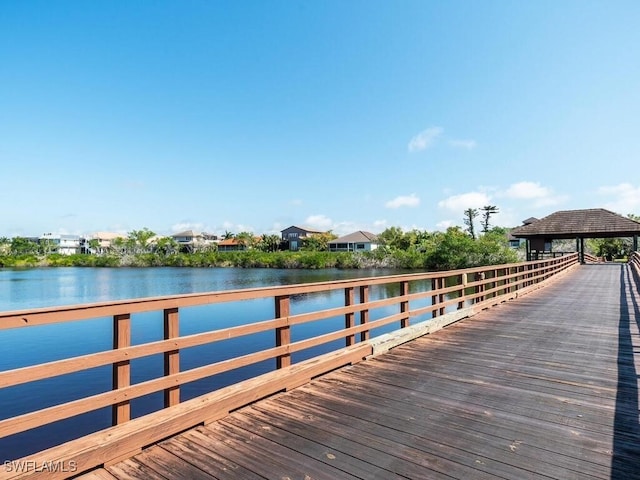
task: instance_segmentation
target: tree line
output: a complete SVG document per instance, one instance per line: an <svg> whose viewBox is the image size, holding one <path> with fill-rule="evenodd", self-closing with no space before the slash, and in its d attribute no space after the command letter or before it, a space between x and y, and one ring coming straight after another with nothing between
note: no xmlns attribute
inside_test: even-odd
<svg viewBox="0 0 640 480"><path fill-rule="evenodd" d="M257 235L246 231L235 234L227 231L220 237L224 240L234 239L242 251L218 251L218 243L208 242L184 246L172 237L161 237L149 229L133 230L123 237L114 239L107 248L101 247L97 239L90 240L87 245L92 254L61 255L49 239L45 238L35 241L24 237L0 238L0 267L67 266L174 266L219 267L223 266L281 268L389 268L443 270L516 262L524 259L524 251L508 247L508 229L492 226L491 218L500 211L496 205L487 205L479 209L469 208L463 211L464 229L458 226L448 228L445 232L414 229L406 231L399 227L389 227L378 235L379 247L371 252L329 252L329 242L338 237L330 231L302 238L299 252L291 252L278 234ZM631 250L631 239L624 238L588 239L585 245L589 253L609 260L625 258ZM566 242L553 249L572 251L576 246ZM640 215L628 214L629 219L640 221ZM476 231L475 221L480 216L480 232Z"/></svg>
<svg viewBox="0 0 640 480"><path fill-rule="evenodd" d="M471 236L459 227L450 227L444 232L436 231L432 232L415 229L404 232L400 227L390 227L378 235L379 247L370 252L329 252L329 242L338 237L331 232L317 234L301 239L300 250L295 252L288 251L280 236L271 234L256 236L249 232L232 233L226 231L222 239L234 238L243 251L219 251L215 242L183 248L173 237L159 237L152 231L146 228L129 232L126 237L114 239L108 248L101 250L98 240L89 240L89 247L95 254L60 255L48 241L36 242L26 238L16 237L12 239L0 238L0 267L61 266L186 266L216 267L225 266L279 268L389 268L443 270L491 264L510 263L518 260L517 253L508 246L506 229L490 228L480 236Z"/></svg>

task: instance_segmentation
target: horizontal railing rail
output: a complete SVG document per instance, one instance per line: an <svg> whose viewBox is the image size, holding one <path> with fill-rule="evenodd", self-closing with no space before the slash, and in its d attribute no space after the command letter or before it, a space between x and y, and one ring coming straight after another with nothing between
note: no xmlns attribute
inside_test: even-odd
<svg viewBox="0 0 640 480"><path fill-rule="evenodd" d="M584 255L584 260L585 262L594 263L600 263L603 261L602 258L585 252L583 255Z"/></svg>
<svg viewBox="0 0 640 480"><path fill-rule="evenodd" d="M275 361L274 372L294 367L291 355L342 339L349 363L372 353L368 346L374 329L397 323L402 330L417 322L435 318L467 308L482 309L513 298L539 286L544 281L578 264L577 253L551 259L450 271L419 273L293 285L212 292L4 312L0 312L0 336L2 331L108 318L112 325L113 349L9 370L0 372L0 393L5 389L100 367L110 367L113 388L107 391L0 420L0 439L103 408L111 408L113 426L121 426L132 422L131 401L150 394L163 393L165 410L181 405L181 389L185 384L265 361ZM183 308L266 298L273 299L273 318L261 321L180 336L180 313ZM272 343L270 347L189 369L180 369L181 352L193 347L212 345L271 331ZM162 311L162 340L132 345L133 314ZM291 297L326 292L344 290L344 305L296 314L291 313ZM133 384L131 370L132 360L161 354L164 362L163 375ZM292 327L337 317L344 317L343 328L302 339L292 340ZM322 367L317 357L301 361L297 372L307 368L316 375L340 365L335 352ZM111 453L96 455L82 465L85 470L110 460L118 450L114 449ZM393 294L385 298L370 299L372 286L393 286ZM167 430L147 434L134 448L140 448L167 435ZM246 405L248 394L238 395L238 399L224 404L226 411ZM189 418L174 428L178 431L206 420L182 413ZM249 400L277 391L279 384L275 383L267 389L258 390ZM373 319L371 314L378 309L384 309L383 317ZM282 388L290 388L294 380L281 380ZM17 478L5 472L0 478Z"/></svg>

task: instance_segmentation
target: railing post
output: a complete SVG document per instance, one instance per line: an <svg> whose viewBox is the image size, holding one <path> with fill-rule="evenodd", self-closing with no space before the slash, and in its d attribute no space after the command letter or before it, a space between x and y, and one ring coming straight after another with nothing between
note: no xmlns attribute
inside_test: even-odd
<svg viewBox="0 0 640 480"><path fill-rule="evenodd" d="M446 286L446 282L445 277L440 277L439 280L439 289L444 289ZM441 292L438 296L439 305L444 305L445 299L445 294ZM439 309L439 315L444 315L446 307L445 306L441 306Z"/></svg>
<svg viewBox="0 0 640 480"><path fill-rule="evenodd" d="M401 328L405 328L409 326L410 321L408 312L409 312L409 300L405 300L400 302L400 313L407 313L406 317L401 317ZM403 297L408 296L409 292L409 281L402 281L401 284L400 295Z"/></svg>
<svg viewBox="0 0 640 480"><path fill-rule="evenodd" d="M275 296L275 317L280 318L289 317L290 313L290 297L287 295L283 296ZM277 347L291 344L291 336L290 327L287 320L287 326L276 328L276 345ZM286 353L276 357L276 368L278 369L286 367L291 365L291 353Z"/></svg>
<svg viewBox="0 0 640 480"><path fill-rule="evenodd" d="M359 293L360 299L360 303L368 303L369 299L369 285L365 285L360 287ZM369 310L360 310L360 323L361 325L369 323ZM360 338L361 342L369 340L370 336L369 330L365 330L360 333Z"/></svg>
<svg viewBox="0 0 640 480"><path fill-rule="evenodd" d="M461 273L459 281L460 281L461 289L459 292L459 296L460 300L458 303L457 309L459 310L463 308L464 306L464 302L463 298L465 297L465 289L467 282L467 274L465 273Z"/></svg>
<svg viewBox="0 0 640 480"><path fill-rule="evenodd" d="M345 302L345 306L352 306L354 303L354 287L348 287L344 289ZM349 312L345 314L345 329L351 328L355 326L355 312ZM350 334L345 337L347 347L355 344L355 334Z"/></svg>
<svg viewBox="0 0 640 480"><path fill-rule="evenodd" d="M483 272L478 272L475 276L475 280L478 281L484 281L485 279L485 273ZM485 288L485 284L480 284L482 285L477 285L475 288L476 294L483 292L484 292ZM478 303L484 301L484 296L476 296L474 303Z"/></svg>
<svg viewBox="0 0 640 480"><path fill-rule="evenodd" d="M164 310L164 340L179 337L179 315L178 308L170 308ZM164 374L165 376L179 373L180 369L179 362L179 349L169 351L164 353ZM177 385L164 390L164 402L165 408L176 405L180 403L180 386Z"/></svg>
<svg viewBox="0 0 640 480"><path fill-rule="evenodd" d="M130 314L118 314L113 316L113 349L119 349L131 346L131 321ZM130 385L130 360L113 363L112 372L112 384L114 390L126 387ZM112 424L117 425L130 420L130 403L128 400L112 405Z"/></svg>
<svg viewBox="0 0 640 480"><path fill-rule="evenodd" d="M440 297L436 294L431 296L432 307L432 318L436 318L438 315L438 310L436 307L438 303L438 298ZM431 288L432 292L436 292L438 289L438 281L436 278L432 278L431 281Z"/></svg>

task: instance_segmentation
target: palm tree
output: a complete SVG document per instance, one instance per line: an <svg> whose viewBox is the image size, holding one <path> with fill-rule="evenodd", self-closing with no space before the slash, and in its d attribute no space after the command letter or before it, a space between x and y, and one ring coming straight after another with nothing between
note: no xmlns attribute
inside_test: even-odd
<svg viewBox="0 0 640 480"><path fill-rule="evenodd" d="M148 252L149 248L149 240L157 234L145 227L141 230L134 230L128 233L128 238L133 249L135 253L144 253Z"/></svg>
<svg viewBox="0 0 640 480"><path fill-rule="evenodd" d="M474 241L476 237L475 232L474 220L478 215L478 210L473 208L469 208L464 211L465 218L464 216L464 223L467 227L467 231L471 237Z"/></svg>
<svg viewBox="0 0 640 480"><path fill-rule="evenodd" d="M481 208L483 212L482 223L483 228L481 232L486 233L489 231L489 223L491 215L499 213L498 207L490 205L488 205Z"/></svg>
<svg viewBox="0 0 640 480"><path fill-rule="evenodd" d="M237 234L235 236L237 243L243 249L248 249L252 247L254 242L254 237L252 233L244 231Z"/></svg>
<svg viewBox="0 0 640 480"><path fill-rule="evenodd" d="M267 252L274 252L278 250L280 245L281 239L279 235L273 234L269 235L263 234L258 244L258 248L262 251Z"/></svg>
<svg viewBox="0 0 640 480"><path fill-rule="evenodd" d="M172 237L162 237L157 240L156 245L156 250L160 253L166 256L171 255L177 253L179 249L179 245L177 241Z"/></svg>

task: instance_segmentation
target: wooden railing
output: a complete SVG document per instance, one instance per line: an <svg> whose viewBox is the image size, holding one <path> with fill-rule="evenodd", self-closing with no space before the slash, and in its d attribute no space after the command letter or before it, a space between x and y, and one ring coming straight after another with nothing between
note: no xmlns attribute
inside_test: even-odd
<svg viewBox="0 0 640 480"><path fill-rule="evenodd" d="M630 255L629 254L629 259L628 261L629 263L635 271L636 276L640 279L640 252L638 251L632 251Z"/></svg>
<svg viewBox="0 0 640 480"><path fill-rule="evenodd" d="M360 361L374 353L377 339L371 336L372 329L395 323L402 329L414 328L417 321L423 324L438 323L439 327L540 287L542 282L578 264L577 253L554 259L443 272L422 273L274 287L213 292L0 313L0 330L17 329L108 317L112 319L113 348L106 351L0 372L0 391L15 386L102 366L111 366L114 389L105 392L9 418L0 421L0 439L105 407L112 408L112 427L25 458L25 468L0 472L0 478L20 478L29 474L39 475L38 461L73 462L75 473L130 456L145 446L193 426L215 420L242 406L279 391L295 387L340 366ZM179 332L181 310L187 307L240 301L272 297L274 308L273 319L183 336ZM181 351L192 347L207 345L257 334L272 331L274 346L244 355L186 370L180 368ZM273 371L183 402L180 398L181 389L185 384L260 362L276 360ZM164 340L131 345L132 315L150 311L162 311ZM291 315L290 303L293 296L335 291L344 290L344 306ZM131 364L133 360L159 354L164 357L164 376L132 384ZM345 328L292 342L291 327L343 316ZM131 401L154 392L163 392L165 409L131 420ZM342 339L344 348L292 364L292 354ZM376 286L393 286L397 294L371 301L370 288ZM377 309L390 307L397 311L374 320L370 314ZM46 471L46 478L63 478L69 473ZM429 288L414 288L426 284Z"/></svg>
<svg viewBox="0 0 640 480"><path fill-rule="evenodd" d="M583 255L584 255L584 261L590 263L602 263L602 258L585 252Z"/></svg>

